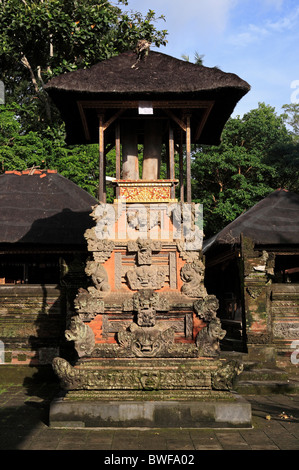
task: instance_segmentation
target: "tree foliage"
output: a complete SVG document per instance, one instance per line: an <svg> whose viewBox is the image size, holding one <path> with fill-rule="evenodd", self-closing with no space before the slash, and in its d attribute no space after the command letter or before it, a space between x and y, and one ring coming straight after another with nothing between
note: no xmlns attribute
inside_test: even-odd
<svg viewBox="0 0 299 470"><path fill-rule="evenodd" d="M279 116L275 113L275 109L261 102L257 109L253 109L242 117L232 118L227 122L222 135L222 142L219 147L212 146L199 148L194 154L192 171L193 179L193 197L204 205L205 236L210 236L216 233L242 213L251 207L271 192L279 187L299 192L299 148L288 131L283 116Z"/></svg>
<svg viewBox="0 0 299 470"><path fill-rule="evenodd" d="M152 9L144 16L137 12L127 12L105 0L6 0L1 2L0 17L0 79L6 84L7 98L26 106L26 113L23 117L22 126L28 130L42 130L55 121L57 116L51 108L47 95L43 90L44 83L54 76L79 68L89 67L98 62L116 55L127 50L135 48L138 40L145 39L157 46L166 44L166 30L158 31L153 24L157 19ZM127 4L126 0L118 0L117 5Z"/></svg>

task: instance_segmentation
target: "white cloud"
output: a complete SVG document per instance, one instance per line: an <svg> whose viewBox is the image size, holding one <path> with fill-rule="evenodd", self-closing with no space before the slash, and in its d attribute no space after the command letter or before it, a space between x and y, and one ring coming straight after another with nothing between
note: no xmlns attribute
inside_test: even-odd
<svg viewBox="0 0 299 470"><path fill-rule="evenodd" d="M275 20L266 19L262 24L248 24L246 28L239 32L240 33L230 35L228 40L229 44L239 46L247 46L253 43L259 42L267 37L269 37L274 34L279 34L291 31L298 28L299 11L299 7L296 7L293 11L275 21ZM269 3L270 0L265 0ZM271 0L274 3L279 3Z"/></svg>

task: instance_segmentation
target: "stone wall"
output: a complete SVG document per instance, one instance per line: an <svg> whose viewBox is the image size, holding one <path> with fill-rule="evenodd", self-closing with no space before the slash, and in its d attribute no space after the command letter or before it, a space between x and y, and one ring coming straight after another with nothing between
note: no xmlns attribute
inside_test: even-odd
<svg viewBox="0 0 299 470"><path fill-rule="evenodd" d="M51 364L53 359L58 353L63 340L66 321L66 304L65 295L59 286L52 285L4 285L0 287L0 337L2 349L4 348L1 359L2 365L28 365L32 366L47 365Z"/></svg>

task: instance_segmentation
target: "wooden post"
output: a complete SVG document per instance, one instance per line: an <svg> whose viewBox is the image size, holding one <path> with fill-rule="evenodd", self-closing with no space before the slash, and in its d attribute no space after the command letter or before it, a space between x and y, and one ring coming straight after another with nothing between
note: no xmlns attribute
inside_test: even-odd
<svg viewBox="0 0 299 470"><path fill-rule="evenodd" d="M105 180L105 163L104 142L104 118L103 114L100 114L99 117L99 201L105 203L106 201Z"/></svg>
<svg viewBox="0 0 299 470"><path fill-rule="evenodd" d="M170 179L174 179L175 177L174 158L174 138L173 129L171 125L169 127L169 177ZM171 198L174 199L175 197L175 187L173 186L171 186Z"/></svg>
<svg viewBox="0 0 299 470"><path fill-rule="evenodd" d="M179 170L180 190L180 201L183 202L184 202L184 171L183 152L183 135L181 130L180 135L179 155Z"/></svg>
<svg viewBox="0 0 299 470"><path fill-rule="evenodd" d="M186 118L187 122L186 137L186 176L187 196L187 203L191 205L191 132L190 119L190 115L187 115Z"/></svg>
<svg viewBox="0 0 299 470"><path fill-rule="evenodd" d="M121 164L120 145L120 126L119 122L116 123L115 134L115 140L116 160L116 179L120 179L121 169ZM116 197L118 200L119 196L119 188L120 187L116 186Z"/></svg>

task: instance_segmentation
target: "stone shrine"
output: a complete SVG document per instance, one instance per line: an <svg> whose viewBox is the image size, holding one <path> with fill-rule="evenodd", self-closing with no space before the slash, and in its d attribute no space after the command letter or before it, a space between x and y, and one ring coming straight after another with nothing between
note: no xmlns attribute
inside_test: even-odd
<svg viewBox="0 0 299 470"><path fill-rule="evenodd" d="M66 340L73 342L77 357L75 363L59 356L53 360L53 366L65 393L51 405L50 421L53 426L77 425L82 426L183 426L201 427L207 424L221 426L249 426L251 421L251 406L231 393L235 377L242 372L242 363L221 357L220 342L226 335L217 316L218 300L214 295L208 295L204 283L205 266L202 251L202 206L191 202L191 143L218 143L222 129L237 102L249 89L249 85L235 75L178 60L156 52L148 51L136 61L136 52L129 52L100 63L87 70L79 70L51 79L46 88L66 123L68 143L91 143L99 140L99 204L94 207L91 216L95 225L84 233L90 255L85 270L89 280L88 288L79 288L65 333ZM105 153L113 145L116 151L116 167L113 182L115 198L111 204L106 203ZM161 167L166 154L167 176L160 179ZM175 151L179 154L178 172L175 166ZM141 146L143 159L141 165L139 155Z"/></svg>

